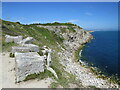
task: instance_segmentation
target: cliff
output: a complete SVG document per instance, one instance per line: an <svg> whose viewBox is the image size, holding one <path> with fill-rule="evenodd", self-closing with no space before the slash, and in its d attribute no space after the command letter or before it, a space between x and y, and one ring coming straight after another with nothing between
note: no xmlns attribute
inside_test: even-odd
<svg viewBox="0 0 120 90"><path fill-rule="evenodd" d="M91 87L106 88L115 87L118 85L111 84L106 80L95 78L97 77L88 70L90 69L85 69L87 68L81 66L77 61L80 59L75 57L77 56L76 54L82 45L83 45L93 38L93 37L90 33L90 32L83 29L81 27L71 23L54 23L40 24L36 24L24 25L17 22L11 22L2 20L2 33L3 31L2 38L3 53L4 51L8 51L10 50L10 46L15 45L12 43L7 44L5 41L5 34L17 36L17 35L21 35L25 38L28 37L32 37L36 40L33 43L41 47L46 46L52 49L53 50L52 57L52 63L51 67L55 70L57 74L59 79L57 79L53 77L50 73L46 72L40 76L38 77L42 77L45 76L53 78L54 78L54 79L56 81L50 84L52 85L49 87L62 87L66 88L70 87L75 88L79 87L80 88ZM37 78L38 75L36 75L32 78ZM43 77L45 78L47 77Z"/></svg>

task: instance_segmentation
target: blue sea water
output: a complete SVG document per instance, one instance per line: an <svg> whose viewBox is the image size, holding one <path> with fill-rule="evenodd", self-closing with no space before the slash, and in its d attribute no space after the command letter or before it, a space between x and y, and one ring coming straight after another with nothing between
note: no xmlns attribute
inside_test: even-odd
<svg viewBox="0 0 120 90"><path fill-rule="evenodd" d="M103 73L104 71L104 74L112 76L111 75L119 74L118 73L118 68L119 70L118 65L118 32L116 31L97 31L90 33L93 35L94 39L93 39L88 43L87 43L83 49L82 53L81 56L82 54L81 60L85 62L88 62L90 64L92 63L94 67L95 67L99 68Z"/></svg>

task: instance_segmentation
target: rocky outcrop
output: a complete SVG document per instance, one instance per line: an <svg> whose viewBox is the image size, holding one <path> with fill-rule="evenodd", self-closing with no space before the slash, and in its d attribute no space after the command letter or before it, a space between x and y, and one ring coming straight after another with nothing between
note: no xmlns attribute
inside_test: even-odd
<svg viewBox="0 0 120 90"><path fill-rule="evenodd" d="M6 36L5 42L8 42L6 43L11 42L17 43L21 41L23 37L21 36L14 36L6 35L5 38Z"/></svg>
<svg viewBox="0 0 120 90"><path fill-rule="evenodd" d="M34 41L33 37L28 37L18 42L18 44L22 45L25 44L30 44Z"/></svg>
<svg viewBox="0 0 120 90"><path fill-rule="evenodd" d="M58 54L60 58L60 63L65 67L64 70L70 73L71 73L76 76L77 80L80 80L82 82L83 86L89 87L90 86L94 86L98 88L114 88L118 87L118 85L111 83L108 82L108 80L104 80L96 77L94 74L89 71L90 70L83 67L77 62L75 62L75 51L79 49L80 46L86 43L91 39L93 38L91 34L89 32L82 29L81 30L77 30L77 32L73 33L64 33L63 36L65 38L64 43L64 45L66 49L61 52L58 53Z"/></svg>

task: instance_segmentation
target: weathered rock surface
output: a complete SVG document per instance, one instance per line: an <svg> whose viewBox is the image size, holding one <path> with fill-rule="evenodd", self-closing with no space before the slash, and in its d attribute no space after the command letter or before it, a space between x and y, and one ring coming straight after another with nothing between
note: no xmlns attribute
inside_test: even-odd
<svg viewBox="0 0 120 90"><path fill-rule="evenodd" d="M25 44L22 46L13 46L11 49L12 54L13 53L18 52L39 52L39 46L32 44Z"/></svg>
<svg viewBox="0 0 120 90"><path fill-rule="evenodd" d="M24 44L21 46L26 47L30 49L30 51L35 52L39 52L39 46L32 44Z"/></svg>
<svg viewBox="0 0 120 90"><path fill-rule="evenodd" d="M13 46L11 49L12 54L13 53L18 52L29 52L30 50L30 48L29 47L17 46Z"/></svg>
<svg viewBox="0 0 120 90"><path fill-rule="evenodd" d="M39 56L39 54L35 52L21 53L17 53L16 51L15 55L15 59L16 63L15 63L16 77L16 82L23 81L28 75L41 72L44 72L44 66L45 60L44 56Z"/></svg>
<svg viewBox="0 0 120 90"><path fill-rule="evenodd" d="M17 43L21 45L24 44L31 44L33 41L34 40L33 37L28 37L24 39Z"/></svg>
<svg viewBox="0 0 120 90"><path fill-rule="evenodd" d="M5 42L12 42L16 43L21 41L23 37L21 36L14 36L6 35L5 38L6 36Z"/></svg>

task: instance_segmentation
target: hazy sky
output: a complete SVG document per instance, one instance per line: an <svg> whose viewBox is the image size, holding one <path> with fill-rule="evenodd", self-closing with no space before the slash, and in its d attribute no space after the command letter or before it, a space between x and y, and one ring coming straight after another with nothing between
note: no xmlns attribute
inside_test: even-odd
<svg viewBox="0 0 120 90"><path fill-rule="evenodd" d="M54 21L63 22L71 22L76 24L84 28L84 29L93 30L117 30L118 26L118 3L116 2L55 2L17 2L3 2L2 7L3 11L2 12L2 19L10 21L14 21L14 22L18 21L25 24L35 23L39 23L56 22Z"/></svg>

